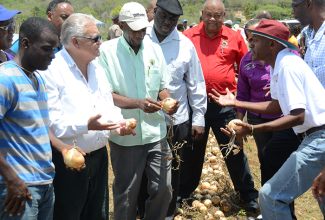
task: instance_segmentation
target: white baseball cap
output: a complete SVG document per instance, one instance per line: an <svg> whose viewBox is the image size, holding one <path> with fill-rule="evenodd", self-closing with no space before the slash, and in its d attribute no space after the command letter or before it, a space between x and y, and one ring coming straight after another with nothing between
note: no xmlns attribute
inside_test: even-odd
<svg viewBox="0 0 325 220"><path fill-rule="evenodd" d="M119 21L122 22L126 22L130 28L134 31L138 31L149 26L148 18L147 17L145 8L140 4L136 2L131 2L124 4L120 12L119 17Z"/></svg>
<svg viewBox="0 0 325 220"><path fill-rule="evenodd" d="M224 22L224 24L227 24L232 25L232 21L230 20L226 20L228 21Z"/></svg>

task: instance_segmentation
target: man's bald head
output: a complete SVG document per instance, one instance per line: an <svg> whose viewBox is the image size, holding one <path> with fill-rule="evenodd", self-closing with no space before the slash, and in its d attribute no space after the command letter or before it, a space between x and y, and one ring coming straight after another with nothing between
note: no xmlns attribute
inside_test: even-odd
<svg viewBox="0 0 325 220"><path fill-rule="evenodd" d="M220 0L207 0L204 5L204 7L202 11L202 17L205 31L208 35L211 38L218 33L222 26L224 21L225 12L225 8L223 2Z"/></svg>
<svg viewBox="0 0 325 220"><path fill-rule="evenodd" d="M271 16L269 12L265 10L260 11L257 15L256 18L257 19L263 19L261 18L269 19L270 21L271 17Z"/></svg>
<svg viewBox="0 0 325 220"><path fill-rule="evenodd" d="M153 20L154 18L154 10L157 6L156 7L157 0L152 0L148 5L146 11L148 19L149 22Z"/></svg>
<svg viewBox="0 0 325 220"><path fill-rule="evenodd" d="M220 0L207 0L204 4L203 11L207 8L205 7L214 6L219 6L217 5L222 4L223 9L223 13L225 11L225 7L223 2Z"/></svg>

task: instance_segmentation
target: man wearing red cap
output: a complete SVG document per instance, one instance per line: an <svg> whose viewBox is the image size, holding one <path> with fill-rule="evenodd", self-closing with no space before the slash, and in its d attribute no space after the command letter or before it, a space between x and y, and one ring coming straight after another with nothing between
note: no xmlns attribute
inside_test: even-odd
<svg viewBox="0 0 325 220"><path fill-rule="evenodd" d="M294 151L281 168L269 181L264 184L259 193L261 211L264 219L291 219L289 204L305 192L312 186L313 180L322 170L325 164L325 159L323 156L325 152L325 91L321 84L306 63L299 57L292 53L289 49L297 49L294 45L288 42L289 32L280 22L271 20L263 20L255 30L246 30L253 33L253 41L250 45L252 52L252 57L254 61L261 60L267 62L271 67L271 91L272 101L255 103L239 101L227 90L227 95L220 95L217 91L213 90L214 95L211 94L215 102L223 106L230 106L262 114L278 114L282 111L284 115L282 118L266 123L253 126L245 123L235 123L243 128L235 133L242 147L242 138L246 139L246 135L258 132L271 131L275 131L292 127L299 135L303 139L298 149ZM228 135L232 135L228 126L227 130L221 129Z"/></svg>
<svg viewBox="0 0 325 220"><path fill-rule="evenodd" d="M222 93L228 87L232 93L236 91L235 70L234 65L235 61L239 65L242 58L248 51L243 38L237 33L223 25L225 13L225 9L222 1L218 0L208 0L205 4L202 12L203 22L183 33L186 36L193 42L200 60L205 80L207 93L210 93L212 88ZM219 106L208 96L207 111L205 115L205 134L202 140L194 142L193 150L185 150L184 155L184 161L181 166L181 178L179 196L181 198L187 198L195 189L199 182L203 165L206 146L210 128L212 129L219 144L227 144L230 139L220 131L220 127L224 126L237 117L236 113L232 108ZM258 193L254 188L254 183L245 154L241 151L238 155L229 155L225 160L230 175L236 191L239 191L242 199L246 202L246 210L252 212L257 211L258 207L257 201Z"/></svg>
<svg viewBox="0 0 325 220"><path fill-rule="evenodd" d="M112 20L114 23L109 29L108 31L107 40L109 40L120 37L122 34L122 32L119 26L119 16L117 15L115 16L114 16Z"/></svg>

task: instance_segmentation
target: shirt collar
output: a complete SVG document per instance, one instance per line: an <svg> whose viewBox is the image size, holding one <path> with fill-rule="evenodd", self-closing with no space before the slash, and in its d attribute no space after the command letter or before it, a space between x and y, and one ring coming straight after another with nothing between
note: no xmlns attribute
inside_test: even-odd
<svg viewBox="0 0 325 220"><path fill-rule="evenodd" d="M128 52L128 53L132 53L132 50L134 54L134 52L132 48L126 40L125 40L124 36L123 32L122 35L119 39L119 41L122 45ZM139 51L143 50L143 40L140 45Z"/></svg>
<svg viewBox="0 0 325 220"><path fill-rule="evenodd" d="M60 51L61 55L63 58L67 63L70 68L76 67L78 68L74 60L64 46L62 46L62 50ZM93 61L88 64L90 68L95 68L96 66L94 62L93 62L95 59Z"/></svg>
<svg viewBox="0 0 325 220"><path fill-rule="evenodd" d="M158 39L154 30L154 28L150 28L150 29L147 33L153 42L160 44L163 44L168 43L174 40L180 41L181 40L178 32L176 28L174 28L174 29L163 41L159 43Z"/></svg>
<svg viewBox="0 0 325 220"><path fill-rule="evenodd" d="M280 63L281 62L283 57L288 53L290 53L290 52L289 48L286 48L284 49L277 54L275 65L273 70L272 66L271 68L270 66L270 71L271 75L275 75L274 76L278 74L279 73Z"/></svg>
<svg viewBox="0 0 325 220"><path fill-rule="evenodd" d="M193 32L193 35L201 35L205 37L210 39L210 38L207 34L204 28L204 24L202 21L200 24L195 27L193 28L195 28ZM217 34L212 38L211 39L211 40L221 36L221 35L226 36L225 32L224 34L224 30L223 26L222 26Z"/></svg>
<svg viewBox="0 0 325 220"><path fill-rule="evenodd" d="M314 35L316 36L312 39L316 41L322 40L321 39L322 37L325 33L325 20L322 25L316 34L316 35L314 34L315 30L314 28L312 31L311 36L315 36Z"/></svg>

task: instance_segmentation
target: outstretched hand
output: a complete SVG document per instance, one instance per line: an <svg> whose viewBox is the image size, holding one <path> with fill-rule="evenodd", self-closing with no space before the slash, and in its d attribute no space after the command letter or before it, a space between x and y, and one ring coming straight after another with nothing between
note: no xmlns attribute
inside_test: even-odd
<svg viewBox="0 0 325 220"><path fill-rule="evenodd" d="M236 131L236 137L239 143L240 147L240 149L243 149L243 139L246 143L247 142L247 138L246 136L251 133L251 125L246 123L240 122L233 122L237 125L242 127L241 129ZM221 131L227 135L228 137L232 137L232 129L227 125L226 124L226 129L222 128L221 127Z"/></svg>
<svg viewBox="0 0 325 220"><path fill-rule="evenodd" d="M268 92L266 94L265 97L268 97L270 94L270 86L263 88L263 90Z"/></svg>
<svg viewBox="0 0 325 220"><path fill-rule="evenodd" d="M133 130L129 130L126 125L126 124L128 120L129 119L124 119L120 121L116 124L120 127L116 129L116 130L118 134L118 135L123 136L132 134L134 137L136 134L137 133Z"/></svg>
<svg viewBox="0 0 325 220"><path fill-rule="evenodd" d="M219 93L214 89L212 89L212 93L207 94L213 99L215 103L219 104L221 106L227 106L234 107L236 103L236 99L234 95L230 92L228 88L226 88L227 95L222 95Z"/></svg>

